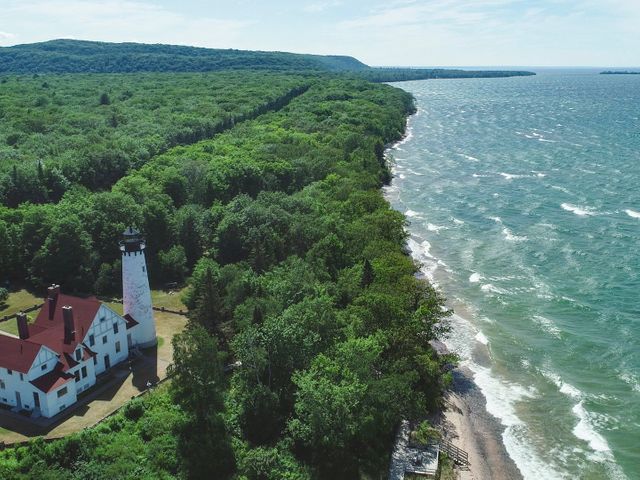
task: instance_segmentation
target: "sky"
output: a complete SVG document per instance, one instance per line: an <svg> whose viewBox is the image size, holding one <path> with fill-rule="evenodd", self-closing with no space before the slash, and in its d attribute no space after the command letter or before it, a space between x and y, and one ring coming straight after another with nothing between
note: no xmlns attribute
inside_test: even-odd
<svg viewBox="0 0 640 480"><path fill-rule="evenodd" d="M0 47L63 38L120 42L164 43L219 48L289 51L303 53L351 55L370 65L399 66L565 66L640 67L640 0L286 0L179 0L0 0Z"/></svg>

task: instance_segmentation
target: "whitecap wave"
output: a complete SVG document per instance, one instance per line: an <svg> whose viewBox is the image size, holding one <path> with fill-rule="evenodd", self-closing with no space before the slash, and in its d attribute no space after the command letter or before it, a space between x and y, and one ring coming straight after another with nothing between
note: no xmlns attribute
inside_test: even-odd
<svg viewBox="0 0 640 480"><path fill-rule="evenodd" d="M469 282L472 283L478 283L484 278L481 274L474 272L469 277Z"/></svg>
<svg viewBox="0 0 640 480"><path fill-rule="evenodd" d="M554 321L546 317L539 315L535 315L531 318L533 318L534 322L540 326L544 331L557 338L561 338L561 330L557 326Z"/></svg>
<svg viewBox="0 0 640 480"><path fill-rule="evenodd" d="M569 211L579 216L591 216L596 215L596 211L592 207L588 207L584 206L582 207L567 203L562 203L561 208L567 211Z"/></svg>
<svg viewBox="0 0 640 480"><path fill-rule="evenodd" d="M596 431L589 413L584 407L584 400L580 400L572 409L572 411L579 421L572 431L575 436L580 439L586 441L594 452L603 454L601 460L611 460L611 450L605 438Z"/></svg>
<svg viewBox="0 0 640 480"><path fill-rule="evenodd" d="M626 209L625 212L627 215L633 218L640 218L640 212L635 211L630 209Z"/></svg>
<svg viewBox="0 0 640 480"><path fill-rule="evenodd" d="M577 388L563 381L560 376L556 373L548 370L542 370L541 372L545 378L549 379L553 383L554 383L561 393L571 398L576 399L583 399L583 393Z"/></svg>
<svg viewBox="0 0 640 480"><path fill-rule="evenodd" d="M405 212L405 216L412 218L415 217L419 217L420 215L420 213L410 209Z"/></svg>
<svg viewBox="0 0 640 480"><path fill-rule="evenodd" d="M502 219L500 217L494 216L489 216L488 219L492 220L496 223L500 224L502 223Z"/></svg>
<svg viewBox="0 0 640 480"><path fill-rule="evenodd" d="M568 195L574 195L573 193L566 188L561 186L552 185L551 188L562 192Z"/></svg>
<svg viewBox="0 0 640 480"><path fill-rule="evenodd" d="M441 230L445 230L449 228L445 226L440 226L432 224L433 223L428 223L427 226L427 230L430 231L434 232L438 232Z"/></svg>
<svg viewBox="0 0 640 480"><path fill-rule="evenodd" d="M504 237L507 241L516 242L521 242L526 241L529 239L525 236L518 236L513 234L507 227L503 228L502 233Z"/></svg>
<svg viewBox="0 0 640 480"><path fill-rule="evenodd" d="M485 346L489 344L489 340L487 338L483 333L479 331L476 335L474 339Z"/></svg>
<svg viewBox="0 0 640 480"><path fill-rule="evenodd" d="M619 378L630 386L635 392L640 393L640 380L637 376L632 373L627 371L623 371L618 373L618 378Z"/></svg>
<svg viewBox="0 0 640 480"><path fill-rule="evenodd" d="M518 179L525 178L529 177L529 175L517 174L511 174L503 172L501 172L498 174L508 180Z"/></svg>
<svg viewBox="0 0 640 480"><path fill-rule="evenodd" d="M458 153L458 155L469 160L473 162L479 162L480 160L473 156L461 153Z"/></svg>
<svg viewBox="0 0 640 480"><path fill-rule="evenodd" d="M481 290L488 293L493 293L497 294L504 295L508 294L508 291L505 290L498 287L490 283L489 283L481 285Z"/></svg>
<svg viewBox="0 0 640 480"><path fill-rule="evenodd" d="M458 219L454 217L452 217L452 220L454 224L459 225L463 225L465 222L462 220Z"/></svg>

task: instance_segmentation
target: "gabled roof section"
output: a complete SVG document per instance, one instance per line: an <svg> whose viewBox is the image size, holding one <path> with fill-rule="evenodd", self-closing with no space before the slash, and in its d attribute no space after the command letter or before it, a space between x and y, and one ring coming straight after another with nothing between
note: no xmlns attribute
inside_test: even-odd
<svg viewBox="0 0 640 480"><path fill-rule="evenodd" d="M22 373L28 373L36 358L41 348L41 345L36 344L6 335L0 335L0 367L2 367Z"/></svg>
<svg viewBox="0 0 640 480"><path fill-rule="evenodd" d="M45 345L59 354L72 354L77 347L84 339L101 306L101 302L94 297L83 298L66 295L59 293L54 303L46 300L33 325L29 326L30 337L26 341ZM64 343L64 323L62 309L65 305L71 306L73 311L74 325L76 330L74 340L69 343ZM49 314L53 307L53 315Z"/></svg>
<svg viewBox="0 0 640 480"><path fill-rule="evenodd" d="M126 325L127 330L128 330L134 327L139 324L130 314L127 314L123 317L126 322L127 326Z"/></svg>
<svg viewBox="0 0 640 480"><path fill-rule="evenodd" d="M43 392L47 393L63 385L73 379L74 379L74 375L70 374L64 372L62 364L58 363L54 369L50 372L30 382L30 383Z"/></svg>

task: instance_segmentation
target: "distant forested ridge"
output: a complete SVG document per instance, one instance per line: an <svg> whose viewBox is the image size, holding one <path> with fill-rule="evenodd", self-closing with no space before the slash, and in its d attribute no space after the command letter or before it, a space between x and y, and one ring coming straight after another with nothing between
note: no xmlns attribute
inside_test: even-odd
<svg viewBox="0 0 640 480"><path fill-rule="evenodd" d="M491 70L471 70L449 69L431 69L409 68L371 68L358 72L359 77L376 82L388 82L418 80L433 79L475 78L496 78L520 76L532 76L536 73L525 71Z"/></svg>
<svg viewBox="0 0 640 480"><path fill-rule="evenodd" d="M278 52L247 51L228 49L215 49L159 44L115 43L71 40L53 40L51 41L0 48L0 73L28 74L39 73L122 73L145 72L202 72L245 69L278 70L355 71L369 68L354 58L346 56L327 56Z"/></svg>
<svg viewBox="0 0 640 480"><path fill-rule="evenodd" d="M292 53L214 49L172 45L125 43L113 43L72 40L53 40L51 41L0 48L0 74L87 73L181 72L206 72L226 70L263 70L350 73L370 81L381 82L443 78L507 77L535 74L531 72L517 71L473 71L438 69L389 68L373 68L350 56L296 54Z"/></svg>
<svg viewBox="0 0 640 480"><path fill-rule="evenodd" d="M600 72L600 74L605 75L640 75L640 71L602 71L604 72Z"/></svg>

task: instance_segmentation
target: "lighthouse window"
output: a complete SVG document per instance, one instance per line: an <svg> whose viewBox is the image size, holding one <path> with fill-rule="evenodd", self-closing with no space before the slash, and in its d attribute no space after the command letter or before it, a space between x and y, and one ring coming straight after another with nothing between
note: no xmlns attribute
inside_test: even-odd
<svg viewBox="0 0 640 480"><path fill-rule="evenodd" d="M146 267L144 266L142 266L142 271L145 272L146 272Z"/></svg>

